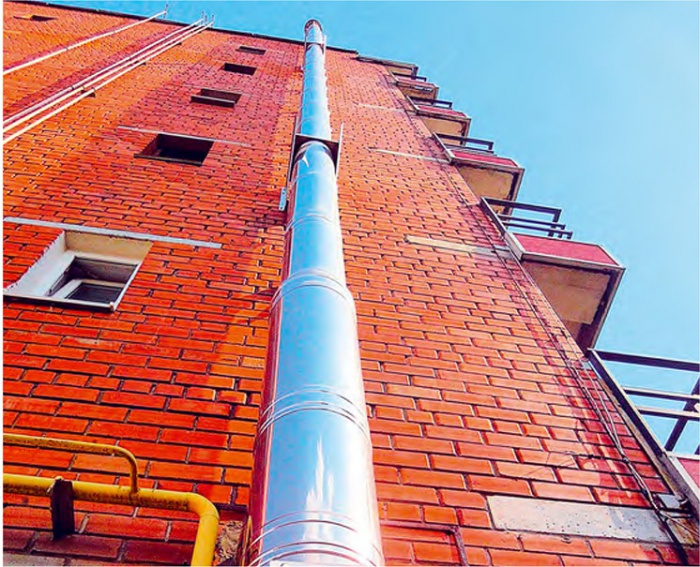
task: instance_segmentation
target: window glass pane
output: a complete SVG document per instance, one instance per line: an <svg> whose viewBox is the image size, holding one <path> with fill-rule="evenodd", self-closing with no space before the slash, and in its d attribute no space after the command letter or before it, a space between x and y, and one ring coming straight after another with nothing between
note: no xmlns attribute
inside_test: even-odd
<svg viewBox="0 0 700 567"><path fill-rule="evenodd" d="M66 298L71 299L101 303L108 303L116 301L123 288L121 287L107 286L91 283L82 283Z"/></svg>

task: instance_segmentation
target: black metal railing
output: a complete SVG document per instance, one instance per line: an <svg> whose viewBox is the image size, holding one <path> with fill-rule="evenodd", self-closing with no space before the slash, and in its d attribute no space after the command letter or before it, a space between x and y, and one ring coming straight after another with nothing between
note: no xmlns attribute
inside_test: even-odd
<svg viewBox="0 0 700 567"><path fill-rule="evenodd" d="M427 82L427 77L417 75L414 70L409 73L405 73L395 70L390 71L394 76L408 78L412 80L422 81L423 82Z"/></svg>
<svg viewBox="0 0 700 567"><path fill-rule="evenodd" d="M494 154L493 145L494 147L494 142L492 141L464 136L460 136L445 134L435 134L445 148L451 150L464 150L472 152L477 152L487 154Z"/></svg>
<svg viewBox="0 0 700 567"><path fill-rule="evenodd" d="M676 448L689 422L700 422L700 379L696 380L694 386L689 394L677 392L628 386L623 386L618 382L603 361L688 372L700 373L700 362L618 353L591 349L587 352L589 360L598 375L607 384L625 412L637 427L644 438L657 453L664 451L671 452ZM674 421L673 427L663 443L659 440L644 416L660 417ZM673 409L655 406L638 405L629 396L637 396L652 399L685 402L682 409ZM700 454L700 444L694 451L695 456Z"/></svg>
<svg viewBox="0 0 700 567"><path fill-rule="evenodd" d="M453 103L449 101L437 99L431 99L413 96L410 97L410 99L415 105L426 106L433 106L433 107L451 110Z"/></svg>
<svg viewBox="0 0 700 567"><path fill-rule="evenodd" d="M489 208L492 215L496 216L506 230L515 228L540 234L544 233L547 237L571 240L574 232L566 229L566 224L559 221L563 210L558 208L493 198L484 197L483 200ZM548 219L524 217L513 214L518 210L548 216Z"/></svg>
<svg viewBox="0 0 700 567"><path fill-rule="evenodd" d="M391 60L372 57L368 56L358 55L356 60L360 61L373 63L380 64L386 66L398 68L403 69L409 72L409 76L413 77L417 74L418 68L415 64L402 62Z"/></svg>

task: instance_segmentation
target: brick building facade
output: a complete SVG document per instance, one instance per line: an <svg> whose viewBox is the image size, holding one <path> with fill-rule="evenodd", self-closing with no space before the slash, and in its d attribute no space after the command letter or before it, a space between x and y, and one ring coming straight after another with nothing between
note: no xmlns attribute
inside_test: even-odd
<svg viewBox="0 0 700 567"><path fill-rule="evenodd" d="M6 142L4 153L4 432L116 445L131 451L138 459L141 487L203 494L218 507L223 535L245 521L250 494L253 449L268 338L269 302L280 283L287 213L279 207L281 189L287 186L290 151L302 87L304 43L206 28L108 83L85 87L83 99ZM328 47L325 61L333 133L342 133L338 186L347 282L355 300L384 555L388 564L565 565L679 564L693 560L694 543L683 514L674 518L675 537L657 520L651 501L676 490L631 432L618 407L586 363L576 334L591 321L564 325L524 260L517 258L477 191L503 173L513 180L501 198L515 198L521 170L511 159L477 153L477 160L496 165L463 172L433 135L441 116L463 137L470 122L464 113L415 102L436 95L429 82L417 80L411 67L361 57L354 51ZM5 492L4 551L14 555L52 556L64 564L181 564L190 560L197 518L184 512L92 502L75 501L75 534L54 539L47 498ZM4 76L4 120L186 27L155 19ZM76 42L139 21L131 16L8 1L4 6L5 69ZM116 457L5 445L4 473L126 485L126 466ZM84 291L38 290L25 274L55 247L86 259L80 276ZM116 264L133 270L113 285L118 301L104 299L91 258L113 275ZM216 561L236 561L224 536L218 548ZM40 114L5 132L11 135L46 114ZM571 518L591 519L589 528L571 525Z"/></svg>

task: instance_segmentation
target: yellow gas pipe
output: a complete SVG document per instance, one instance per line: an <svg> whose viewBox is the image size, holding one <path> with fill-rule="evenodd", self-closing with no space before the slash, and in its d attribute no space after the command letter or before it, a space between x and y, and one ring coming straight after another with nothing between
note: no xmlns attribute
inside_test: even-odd
<svg viewBox="0 0 700 567"><path fill-rule="evenodd" d="M72 481L73 494L74 500L117 504L192 512L199 515L199 523L191 562L193 566L212 566L218 529L219 515L214 505L206 498L198 494L155 489L146 489L138 488L137 465L134 455L121 447L50 438L40 438L20 435L4 434L4 444L48 448L58 450L122 456L129 461L131 482L129 487L78 481ZM3 487L5 492L47 497L55 479L12 474L3 474Z"/></svg>

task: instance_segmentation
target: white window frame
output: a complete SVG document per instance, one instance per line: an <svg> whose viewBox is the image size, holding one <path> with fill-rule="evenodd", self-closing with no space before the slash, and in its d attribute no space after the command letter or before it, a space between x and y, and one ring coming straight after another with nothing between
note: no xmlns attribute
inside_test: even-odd
<svg viewBox="0 0 700 567"><path fill-rule="evenodd" d="M98 285L104 287L112 287L121 289L123 291L126 284L119 282L111 282L103 280L91 279L72 279L62 287L51 295L50 297L61 299L70 299L69 297L80 285L87 284Z"/></svg>
<svg viewBox="0 0 700 567"><path fill-rule="evenodd" d="M115 311L135 277L151 245L149 242L81 233L62 233L47 249L38 261L30 267L18 281L5 288L3 296L10 299L25 300L35 302L47 302ZM132 266L132 270L126 282L115 282L106 280L83 278L75 278L68 281L56 290L51 292L59 280L75 261L81 259L96 260L101 262ZM121 292L115 300L110 302L97 302L74 299L68 297L81 283L90 283L104 286L121 288ZM101 248L113 254L101 254L93 251Z"/></svg>

